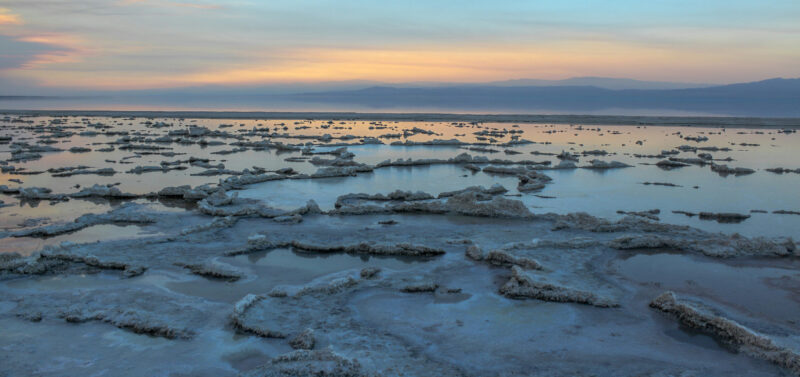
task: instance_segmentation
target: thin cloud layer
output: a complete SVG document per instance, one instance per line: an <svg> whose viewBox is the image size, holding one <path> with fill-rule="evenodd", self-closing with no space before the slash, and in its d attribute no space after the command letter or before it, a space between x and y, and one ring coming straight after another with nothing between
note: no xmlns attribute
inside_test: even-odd
<svg viewBox="0 0 800 377"><path fill-rule="evenodd" d="M798 76L800 35L800 4L793 0L775 0L767 7L757 1L649 2L619 0L588 8L583 1L571 0L556 2L481 1L379 2L361 0L295 1L105 0L0 0L0 34L4 53L0 60L0 76L25 80L45 88L123 90L208 85L263 85L293 82L304 83L355 80L386 82L440 81L467 82L528 78L560 79L575 76L633 77L638 79L721 83Z"/></svg>
<svg viewBox="0 0 800 377"><path fill-rule="evenodd" d="M5 25L19 25L23 24L23 22L19 15L14 14L8 9L4 8L0 8L0 26Z"/></svg>

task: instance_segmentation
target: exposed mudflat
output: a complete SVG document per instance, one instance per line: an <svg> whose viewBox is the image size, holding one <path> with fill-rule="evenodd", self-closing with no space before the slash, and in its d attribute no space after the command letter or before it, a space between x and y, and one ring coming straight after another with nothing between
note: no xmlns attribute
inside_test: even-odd
<svg viewBox="0 0 800 377"><path fill-rule="evenodd" d="M800 376L800 215L799 135L792 129L699 127L457 122L394 120L322 120L155 118L101 114L93 116L0 115L0 375L231 376L554 376L577 375L652 376Z"/></svg>

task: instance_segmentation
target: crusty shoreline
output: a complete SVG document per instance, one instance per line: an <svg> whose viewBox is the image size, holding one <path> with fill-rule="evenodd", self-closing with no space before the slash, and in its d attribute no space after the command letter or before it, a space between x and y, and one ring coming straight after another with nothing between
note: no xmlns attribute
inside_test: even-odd
<svg viewBox="0 0 800 377"><path fill-rule="evenodd" d="M800 128L800 118L719 117L644 116L583 115L490 114L436 113L373 113L351 112L284 112L250 111L117 111L108 110L0 110L0 116L90 116L113 117L156 117L179 118L224 119L287 119L338 120L391 121L442 121L465 122L530 123L592 124L596 125L661 126L711 127L742 128Z"/></svg>

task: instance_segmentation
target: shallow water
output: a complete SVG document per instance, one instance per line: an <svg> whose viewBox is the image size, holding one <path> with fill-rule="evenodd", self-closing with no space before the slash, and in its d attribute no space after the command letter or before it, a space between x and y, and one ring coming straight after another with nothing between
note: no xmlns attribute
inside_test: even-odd
<svg viewBox="0 0 800 377"><path fill-rule="evenodd" d="M216 279L199 278L186 281L173 281L165 284L169 289L189 295L197 296L216 301L234 303L248 293L256 293L266 294L278 285L299 285L330 274L348 270L355 270L367 267L388 268L394 270L407 270L420 263L425 263L424 259L409 260L340 254L319 255L297 252L284 248L233 257L220 258L220 261L248 271L249 276L235 284L225 284Z"/></svg>
<svg viewBox="0 0 800 377"><path fill-rule="evenodd" d="M727 305L760 317L770 318L778 323L796 325L797 315L800 311L800 302L792 297L793 293L791 289L781 289L769 283L772 279L796 281L800 278L800 272L790 266L784 268L764 267L759 268L734 266L709 260L699 260L690 256L675 254L638 254L616 263L616 267L624 277L643 284L657 284L660 289L687 293L712 298Z"/></svg>
<svg viewBox="0 0 800 377"><path fill-rule="evenodd" d="M656 230L639 223L616 233L592 232L579 226L558 228L550 216L519 219L405 213L353 216L307 213L286 223L267 215L234 219L213 218L198 211L206 202L150 196L130 200L114 199L25 200L11 193L0 195L0 251L28 254L69 241L54 254L24 259L25 263L56 263L43 272L22 276L4 273L0 282L0 326L14 329L0 335L0 357L16 370L42 375L234 375L263 365L292 349L289 340L267 337L233 320L240 304L255 296L249 320L268 329L277 322L293 336L308 327L315 330L318 350L329 347L388 375L470 375L549 373L559 375L731 375L773 376L780 367L730 348L719 338L684 327L679 320L648 305L667 290L723 308L724 315L797 348L800 276L796 257L744 257L721 260L687 254L651 253L647 250L620 251L609 247L609 241L632 233L710 242L717 246L733 240L694 231ZM472 172L455 163L380 168L346 177L277 180L231 188L226 192L279 209L295 210L313 199L325 211L333 209L339 196L351 193L384 194L398 190L424 191L433 195L477 185L504 185L510 199L519 200L536 214L584 212L613 220L624 216L616 212L660 209L660 221L717 232L800 238L800 216L773 214L775 210L800 210L800 173L768 173L767 168L799 169L800 136L771 128L722 128L516 123L461 123L418 121L266 120L93 117L0 117L0 160L7 161L0 183L12 188L45 187L56 193L73 193L95 184L114 185L124 192L146 195L174 185L215 185L232 173L199 176L207 167L189 165L186 159L205 158L239 174L245 169L272 171L289 167L305 175L318 170L308 158L334 159L329 153L346 144L354 162L371 165L394 159L449 159L462 153L494 159L546 161L555 166L562 150L579 154L578 169L540 171L553 179L540 191L518 192L518 176ZM520 284L509 264L464 257L469 245L479 245L483 251L506 250L512 258L533 258L544 267L522 271L532 278L564 284L565 299L530 295L516 296L502 292L506 284ZM707 165L665 170L653 165L665 157L638 157L674 150L681 145L728 147L732 150L710 152L718 163L755 169L754 174L720 176ZM146 223L106 222L52 237L12 237L15 231L68 223L85 214L100 214L132 208L154 218ZM156 151L122 150L121 134L152 139L199 125L222 134L154 142L135 140L132 144L163 148ZM437 251L438 256L376 257L369 248L343 248L360 244L394 247L407 243ZM134 335L127 320L194 331L191 339L165 339L157 335ZM64 151L46 152L31 161L11 161L19 142L48 142ZM736 212L752 216L739 223L720 223L673 213L677 211ZM271 141L309 148L315 156L272 148L231 151L241 142ZM116 174L56 177L46 169L80 166L115 169ZM120 324L95 316L80 324L68 322L63 313L75 309L104 315L129 314ZM331 281L353 283L347 287L299 297L290 293L305 287L323 287ZM390 145L394 141L427 141L453 138L469 144L456 146ZM137 166L159 165L164 160L187 169L134 174L127 171ZM619 306L601 307L575 297L586 294L619 298ZM631 167L600 170L582 168L595 159L628 163ZM331 248L316 252L285 247L291 241ZM287 302L268 294L286 288ZM361 144L364 137L376 137L385 144ZM643 182L667 182L680 187L652 186ZM89 147L91 152L72 153L69 147ZM255 239L276 243L248 248ZM382 269L374 275L362 274L368 266ZM683 151L676 157L696 157L697 151ZM708 136L709 141L686 141L686 137ZM603 149L602 157L580 154ZM512 135L531 142L515 145ZM238 208L240 201L216 209ZM206 277L222 271L225 279ZM43 361L38 355L59 355ZM95 129L98 135L77 134Z"/></svg>
<svg viewBox="0 0 800 377"><path fill-rule="evenodd" d="M569 106L532 108L531 104L500 106L493 104L484 107L480 103L458 104L423 104L365 103L361 101L319 100L313 97L305 99L303 95L267 95L249 96L218 96L214 95L186 96L125 96L60 98L52 99L8 99L0 98L0 109L36 109L63 110L68 109L81 110L89 108L96 110L132 111L136 110L153 111L215 110L220 111L286 111L309 112L374 112L379 111L385 113L452 113L477 112L515 114L558 114L562 113L610 115L658 115L681 116L737 116L737 111L703 111L652 106L644 107L636 106L611 108L590 106Z"/></svg>
<svg viewBox="0 0 800 377"><path fill-rule="evenodd" d="M772 214L776 210L800 211L800 173L774 174L763 169L776 167L799 168L800 135L774 129L591 125L544 124L363 121L243 120L97 117L0 117L0 136L13 136L13 142L36 143L48 136L48 127L35 127L54 123L75 135L53 138L62 152L44 152L39 160L7 163L20 171L35 172L55 168L85 165L94 168L112 167L118 172L110 176L86 175L55 177L46 172L32 176L7 172L0 174L0 183L13 187L47 187L58 193L68 193L93 184L118 184L122 191L140 194L157 191L165 186L212 184L228 176L193 176L206 168L191 166L187 169L135 174L125 172L138 165L146 166L193 157L212 159L211 164L223 163L226 169L241 170L256 166L269 170L290 167L302 173L312 173L318 168L307 162L288 162L283 159L302 156L299 151L250 150L224 155L214 153L235 148L233 138L209 137L193 138L193 143L149 143L176 155L172 157L117 149L110 152L100 152L95 149L111 146L121 135L103 135L107 131L121 131L153 138L191 126L202 126L236 135L256 127L279 133L270 140L296 144L314 142L317 152L335 149L323 147L327 143L298 137L329 134L335 137L354 135L354 139L331 141L335 143L359 144L359 138L402 133L415 127L434 132L381 139L386 145L354 145L348 148L358 163L375 164L388 159L409 158L450 158L464 152L490 158L559 162L554 156L529 153L552 153L600 150L608 152L606 156L582 156L579 166L595 158L607 161L615 160L630 164L633 168L602 170L581 169L545 171L554 180L541 191L522 194L519 198L537 213L552 212L558 213L585 212L606 218L619 218L618 210L633 211L660 209L662 222L689 225L706 230L757 236L800 236L800 216ZM469 172L457 164L384 168L352 177L306 180L283 180L251 185L239 194L243 197L259 199L278 208L295 208L313 198L325 209L331 209L337 196L353 192L386 193L396 190L420 190L435 194L475 185L503 184L515 196L516 177ZM103 212L109 204L73 200L65 203L21 203L12 196L0 195L10 207L0 208L2 228L11 230L27 219L47 218L53 223L70 221L80 214ZM740 176L720 176L704 165L665 170L653 165L659 158L638 158L633 155L655 155L682 145L701 147L730 147L730 151L710 152L715 159L734 159L718 163L755 169L755 174ZM392 141L454 139L471 143L487 143L483 147L499 151L495 153L471 151L455 146L389 146ZM672 213L676 210L695 212L734 212L752 215L739 224L724 224ZM504 147L497 144L509 141L512 134L481 136L474 132L504 130L522 132L513 134L535 143ZM0 159L11 158L12 143L0 144ZM647 186L643 182L668 182L681 187ZM171 127L157 128L145 127L148 122L167 122ZM89 153L73 153L67 150L75 146L92 148ZM685 140L684 136L706 136L710 140L701 142ZM13 246L6 241L0 243L2 250L13 251ZM676 157L695 157L697 152L680 152ZM223 143L219 145L197 145L198 140ZM85 130L98 131L97 135L78 135ZM506 148L522 153L512 155L502 153ZM111 127L106 129L86 127L93 124ZM244 140L259 141L261 136L249 136ZM749 213L753 209L769 213ZM22 185L9 180L21 179Z"/></svg>

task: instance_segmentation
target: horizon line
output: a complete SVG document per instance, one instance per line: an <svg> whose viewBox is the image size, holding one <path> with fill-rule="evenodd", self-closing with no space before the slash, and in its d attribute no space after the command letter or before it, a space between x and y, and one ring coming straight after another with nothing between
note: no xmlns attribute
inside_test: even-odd
<svg viewBox="0 0 800 377"><path fill-rule="evenodd" d="M74 110L0 109L0 115L35 116L51 116L55 117L68 116L168 118L282 120L342 120L431 121L519 123L576 123L600 125L650 126L726 127L793 128L800 128L800 117L748 117L724 116L614 115L570 114L521 114L406 112L399 113L383 112L342 112L258 111L192 110Z"/></svg>

